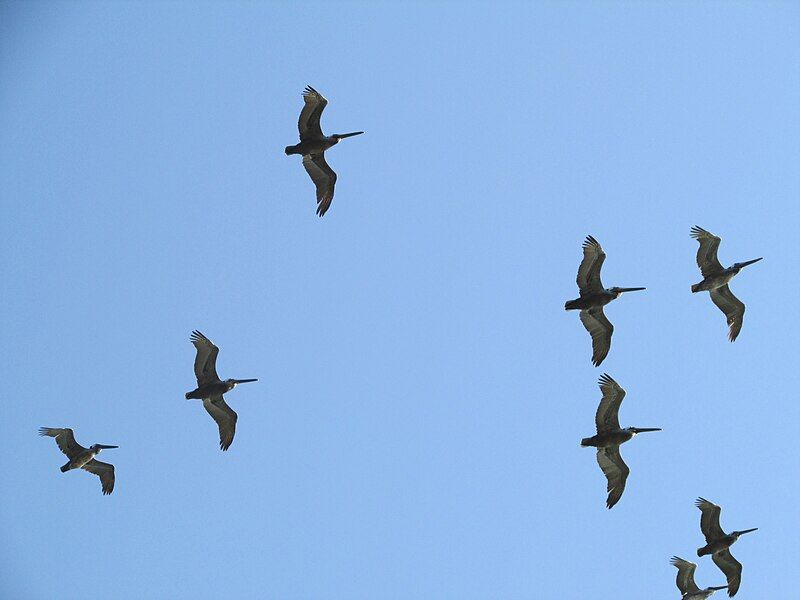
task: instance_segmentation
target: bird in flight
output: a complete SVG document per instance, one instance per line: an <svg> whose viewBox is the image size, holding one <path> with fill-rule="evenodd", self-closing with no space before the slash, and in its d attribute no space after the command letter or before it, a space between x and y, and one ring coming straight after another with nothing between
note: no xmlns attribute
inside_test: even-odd
<svg viewBox="0 0 800 600"><path fill-rule="evenodd" d="M697 565L676 556L673 556L669 563L678 568L676 584L682 594L681 600L704 600L713 595L715 591L725 589L729 586L717 586L701 589L695 584L694 575Z"/></svg>
<svg viewBox="0 0 800 600"><path fill-rule="evenodd" d="M325 136L322 132L320 124L321 115L329 101L311 86L307 86L303 92L304 105L300 115L298 124L300 139L300 144L285 147L285 155L299 154L303 156L303 165L316 187L317 208L316 213L321 217L326 213L332 202L337 175L325 160L325 151L338 143L342 139L362 134L363 131Z"/></svg>
<svg viewBox="0 0 800 600"><path fill-rule="evenodd" d="M118 448L119 446L98 444L94 444L87 449L76 442L72 428L52 428L42 427L38 430L40 435L54 438L59 448L70 460L60 468L61 472L65 472L75 469L81 469L99 476L103 494L108 495L113 492L115 481L115 470L112 464L99 461L95 458L102 450Z"/></svg>

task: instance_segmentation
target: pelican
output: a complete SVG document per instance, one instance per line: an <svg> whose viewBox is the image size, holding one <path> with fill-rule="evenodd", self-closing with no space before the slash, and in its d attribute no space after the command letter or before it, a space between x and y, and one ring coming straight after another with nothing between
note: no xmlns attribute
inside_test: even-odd
<svg viewBox="0 0 800 600"><path fill-rule="evenodd" d="M195 329L191 334L190 339L197 351L194 368L199 388L185 394L186 399L201 399L205 408L217 424L219 429L221 450L226 451L232 443L235 433L235 429L238 416L224 401L223 395L241 383L254 382L258 379L227 379L223 381L218 377L216 370L216 361L219 350L205 335Z"/></svg>
<svg viewBox="0 0 800 600"><path fill-rule="evenodd" d="M753 528L740 531L733 531L728 535L722 530L719 522L721 511L720 507L703 498L697 498L696 505L701 511L701 519L700 526L707 542L705 546L697 550L697 555L701 557L712 553L712 560L726 576L728 584L728 593L731 598L737 593L741 582L742 565L730 554L729 547L736 542L741 535L757 530L759 528Z"/></svg>
<svg viewBox="0 0 800 600"><path fill-rule="evenodd" d="M96 460L95 458L103 449L113 449L119 447L112 445L94 444L87 449L78 444L75 440L73 430L69 428L52 428L42 427L38 429L40 435L54 438L59 448L70 460L60 468L61 472L77 469L83 469L98 476L100 479L103 495L108 495L113 492L115 480L114 465Z"/></svg>
<svg viewBox="0 0 800 600"><path fill-rule="evenodd" d="M286 155L299 154L303 156L303 165L316 187L317 208L316 212L318 216L322 217L330 207L333 197L337 175L326 162L324 152L342 139L362 134L363 131L325 136L322 132L320 124L320 117L328 102L326 98L309 85L303 91L304 105L300 115L298 124L300 139L300 143L294 146L286 146L285 151Z"/></svg>
<svg viewBox="0 0 800 600"><path fill-rule="evenodd" d="M695 225L691 230L690 236L698 241L699 245L696 260L704 279L699 283L691 286L692 293L703 291L709 291L712 302L725 314L729 328L728 338L732 343L738 336L743 324L743 317L746 305L733 295L727 283L743 268L761 260L763 257L739 263L734 263L731 267L723 268L717 257L717 250L722 239Z"/></svg>
<svg viewBox="0 0 800 600"><path fill-rule="evenodd" d="M607 374L603 374L598 382L603 395L596 413L596 421L597 435L582 439L581 447L597 447L597 461L608 481L607 489L608 493L607 502L607 508L612 508L620 499L624 491L627 478L630 471L620 455L619 446L630 440L636 435L643 432L660 431L660 428L640 428L630 427L621 429L618 419L618 412L622 401L626 393L622 387Z"/></svg>
<svg viewBox="0 0 800 600"><path fill-rule="evenodd" d="M701 589L695 583L694 576L696 564L673 555L670 563L678 569L676 584L682 594L681 600L704 600L714 594L714 592L727 588L729 586L718 586Z"/></svg>
<svg viewBox="0 0 800 600"><path fill-rule="evenodd" d="M566 302L565 309L570 310L579 309L581 322L592 337L593 354L592 363L598 367L606 357L610 349L613 326L606 317L602 308L625 292L645 290L644 287L621 288L621 287L604 288L600 278L600 271L606 256L600 244L591 236L587 236L582 246L584 256L578 271L577 282L580 292L580 298Z"/></svg>

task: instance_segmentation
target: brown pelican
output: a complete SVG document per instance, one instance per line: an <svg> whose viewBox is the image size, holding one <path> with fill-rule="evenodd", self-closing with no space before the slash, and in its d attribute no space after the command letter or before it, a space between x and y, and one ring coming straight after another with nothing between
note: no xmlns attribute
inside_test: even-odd
<svg viewBox="0 0 800 600"><path fill-rule="evenodd" d="M119 447L112 445L94 444L87 449L78 444L75 440L72 428L51 428L41 427L38 432L42 436L54 437L59 448L70 460L60 468L62 473L73 469L83 469L100 477L103 495L107 495L113 492L115 480L115 473L113 465L96 460L95 457L104 449L113 449Z"/></svg>
<svg viewBox="0 0 800 600"><path fill-rule="evenodd" d="M676 582L677 586L682 594L681 600L704 600L713 595L715 591L726 589L727 585L723 586L709 587L701 590L695 583L694 576L696 564L678 557L674 555L670 561L673 566L677 567L678 571Z"/></svg>
<svg viewBox="0 0 800 600"><path fill-rule="evenodd" d="M608 481L607 489L608 493L607 502L607 508L612 508L619 500L624 492L626 481L630 471L619 453L619 445L630 440L639 433L662 430L658 428L641 428L629 427L624 429L620 427L618 416L619 409L626 392L608 374L603 374L599 380L599 385L603 395L596 413L596 421L597 435L581 440L581 447L597 447L597 461Z"/></svg>
<svg viewBox="0 0 800 600"><path fill-rule="evenodd" d="M697 498L696 505L701 511L701 521L700 526L707 542L705 546L697 550L697 556L712 554L712 559L726 576L728 584L728 593L731 598L737 593L741 580L742 565L730 554L729 547L736 542L741 535L757 530L758 528L747 529L740 531L734 531L726 535L719 523L721 508L707 500L703 498Z"/></svg>
<svg viewBox="0 0 800 600"><path fill-rule="evenodd" d="M743 324L743 317L745 310L745 305L730 291L728 283L744 267L763 259L759 258L739 263L734 263L731 267L723 268L717 257L717 250L722 239L695 225L691 230L690 236L697 240L699 244L696 260L704 279L699 283L691 286L691 292L709 291L712 302L725 314L729 328L729 339L732 343L738 336Z"/></svg>
<svg viewBox="0 0 800 600"><path fill-rule="evenodd" d="M216 370L216 361L219 348L200 332L196 330L191 333L190 339L197 351L194 368L199 388L185 394L186 399L201 399L205 408L218 425L220 437L220 448L224 451L230 447L234 438L237 415L224 401L223 395L234 388L237 384L257 381L257 379L229 379L222 381L218 376Z"/></svg>
<svg viewBox="0 0 800 600"><path fill-rule="evenodd" d="M592 361L595 366L599 366L603 361L609 352L614 328L603 313L603 307L625 292L645 290L645 287L621 288L616 286L605 290L600 278L600 271L606 256L600 244L591 236L587 236L582 246L584 255L578 271L577 282L580 292L580 298L566 302L565 306L566 310L580 309L580 319L592 338L593 352Z"/></svg>
<svg viewBox="0 0 800 600"><path fill-rule="evenodd" d="M337 175L326 162L324 155L325 150L335 145L342 139L364 133L363 131L325 136L322 132L320 124L320 117L328 102L321 94L308 85L304 90L303 97L305 103L300 115L298 124L300 139L300 143L294 146L286 146L285 151L286 155L299 154L303 156L303 165L316 187L317 207L317 213L321 218L328 209L332 201Z"/></svg>

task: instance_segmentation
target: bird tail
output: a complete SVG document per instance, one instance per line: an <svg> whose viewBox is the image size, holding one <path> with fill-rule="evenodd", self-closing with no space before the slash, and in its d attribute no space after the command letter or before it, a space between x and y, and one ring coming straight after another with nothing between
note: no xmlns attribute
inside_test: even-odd
<svg viewBox="0 0 800 600"><path fill-rule="evenodd" d="M578 300L577 299L575 300L571 300L566 302L565 305L565 310L573 310L581 308L578 304Z"/></svg>
<svg viewBox="0 0 800 600"><path fill-rule="evenodd" d="M593 441L594 443L594 439L591 437L589 438L583 438L581 441L581 447L587 447L594 446Z"/></svg>
<svg viewBox="0 0 800 600"><path fill-rule="evenodd" d="M285 154L288 155L296 154L300 154L301 153L297 150L297 146L288 146L286 147L285 148Z"/></svg>
<svg viewBox="0 0 800 600"><path fill-rule="evenodd" d="M60 468L61 472L67 472L70 468L70 464L68 461L68 463L64 465Z"/></svg>
<svg viewBox="0 0 800 600"><path fill-rule="evenodd" d="M700 285L702 285L698 283L691 286L691 292L694 293L700 291Z"/></svg>
<svg viewBox="0 0 800 600"><path fill-rule="evenodd" d="M703 557L701 556L712 554L711 550L706 546L698 549L697 552L698 557Z"/></svg>

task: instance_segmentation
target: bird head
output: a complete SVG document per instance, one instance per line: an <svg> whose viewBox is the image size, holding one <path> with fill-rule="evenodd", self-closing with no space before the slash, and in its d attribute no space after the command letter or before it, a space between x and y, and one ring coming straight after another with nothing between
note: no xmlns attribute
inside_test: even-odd
<svg viewBox="0 0 800 600"><path fill-rule="evenodd" d="M330 137L332 137L336 140L337 144L339 140L350 137L362 134L365 132L361 131L358 131L360 132L354 132L343 134L334 134Z"/></svg>
<svg viewBox="0 0 800 600"><path fill-rule="evenodd" d="M98 454L104 449L111 449L118 448L118 446L112 445L95 444L90 447L91 450L94 450L96 454Z"/></svg>
<svg viewBox="0 0 800 600"><path fill-rule="evenodd" d="M759 528L750 528L752 529L748 529L740 531L734 531L730 534L735 538L737 539L742 535L751 532L755 531Z"/></svg>
<svg viewBox="0 0 800 600"><path fill-rule="evenodd" d="M645 290L645 287L637 287L627 288L617 287L613 287L608 290L613 294L614 298L616 298L623 293L628 292Z"/></svg>
<svg viewBox="0 0 800 600"><path fill-rule="evenodd" d="M726 585L722 586L713 586L709 587L702 591L709 592L711 593L708 595L714 595L712 594L716 591L727 589L729 587Z"/></svg>
<svg viewBox="0 0 800 600"><path fill-rule="evenodd" d="M662 431L661 430L660 428L642 428L630 427L626 429L634 435L644 432Z"/></svg>
<svg viewBox="0 0 800 600"><path fill-rule="evenodd" d="M763 257L743 262L738 262L733 265L733 268L737 271L738 271L744 267L755 263L763 259Z"/></svg>
<svg viewBox="0 0 800 600"><path fill-rule="evenodd" d="M237 385L241 383L255 382L258 379L227 379L225 382L229 391Z"/></svg>

